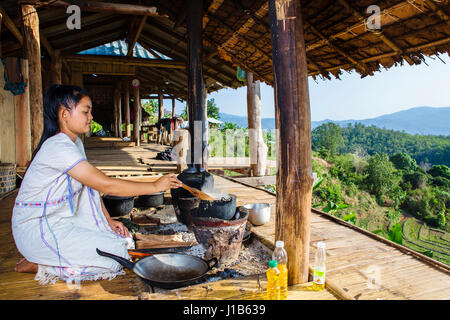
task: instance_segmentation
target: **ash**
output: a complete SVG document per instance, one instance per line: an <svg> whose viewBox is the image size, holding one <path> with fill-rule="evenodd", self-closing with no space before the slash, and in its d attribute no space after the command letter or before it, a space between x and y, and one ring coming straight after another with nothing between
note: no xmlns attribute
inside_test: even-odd
<svg viewBox="0 0 450 320"><path fill-rule="evenodd" d="M238 258L233 262L229 264L221 264L215 267L207 273L199 283L211 282L229 278L261 274L265 273L268 267L268 263L271 259L272 251L256 239L251 235L250 239L243 243ZM145 227L140 227L139 232L146 234L163 234L170 235L177 234L181 235L183 241L190 242L197 242L193 232L188 230L187 226L177 221L172 205L166 205L164 209L156 212L153 216L161 219L161 224L157 226ZM200 243L180 252L204 259L206 250ZM164 289L154 287L153 292L168 292ZM146 285L149 293L153 289Z"/></svg>

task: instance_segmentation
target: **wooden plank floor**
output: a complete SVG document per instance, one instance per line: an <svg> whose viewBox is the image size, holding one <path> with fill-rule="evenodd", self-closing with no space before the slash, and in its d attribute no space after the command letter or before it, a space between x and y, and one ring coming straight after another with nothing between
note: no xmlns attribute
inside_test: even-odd
<svg viewBox="0 0 450 320"><path fill-rule="evenodd" d="M419 259L385 243L372 238L353 229L330 220L317 213L311 213L311 245L310 262L313 264L315 245L318 241L325 241L327 245L327 279L354 299L450 299L450 277L448 271L430 265ZM12 238L10 222L12 209L16 193L0 201L0 299L123 299L158 298L154 296L143 297L140 291L140 281L130 272L111 281L107 280L83 283L80 290L70 289L61 281L53 285L39 286L31 274L18 274L13 271L14 265L20 258ZM121 167L130 166L140 168L146 167L138 159L142 157L151 158L167 147L158 145L144 145L140 147L103 150L98 148L86 150L89 161L106 172L112 168L104 168L111 165L118 173ZM270 246L274 244L275 196L262 190L241 184L215 175L215 188L237 195L237 205L242 205L246 203L265 202L271 203L272 213L270 222L263 226L254 228L254 233ZM230 291L226 294L235 299L245 299L259 292L250 292L240 295L235 292ZM290 298L296 299L312 299L306 294L304 286ZM146 180L153 180L157 177L142 176L131 179ZM371 279L378 279L374 283ZM216 285L222 286L221 282Z"/></svg>

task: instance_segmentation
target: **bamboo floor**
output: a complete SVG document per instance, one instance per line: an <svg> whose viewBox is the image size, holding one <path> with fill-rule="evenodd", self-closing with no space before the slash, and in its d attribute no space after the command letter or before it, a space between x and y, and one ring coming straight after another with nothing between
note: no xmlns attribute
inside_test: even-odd
<svg viewBox="0 0 450 320"><path fill-rule="evenodd" d="M364 300L430 300L450 298L450 273L448 268L430 263L386 241L380 241L354 228L332 220L320 213L311 212L311 236L310 263L314 262L315 244L319 241L325 241L327 246L327 289L320 292L311 291L310 283L290 287L288 299L298 300L302 299L309 300L349 299ZM207 283L176 290L164 294L143 292L141 282L133 273L129 272L110 281L106 280L82 283L81 288L68 287L64 282L60 281L53 285L39 286L33 274L18 274L13 271L14 265L21 257L16 248L11 233L10 221L17 190L0 200L0 299L92 299L96 300L143 299L165 300L172 299L215 299L256 300L263 299L264 276L254 276ZM173 172L176 168L168 162L154 162L168 171L155 172L142 170L148 166L140 162L140 158L152 158L160 151L164 150L166 146L150 144L137 147L125 147L118 149L109 149L95 148L86 150L89 161L105 172L114 176L124 168L119 178L143 181L153 181L163 172ZM254 227L254 233L259 240L271 248L275 244L275 196L263 190L239 183L223 177L214 176L216 188L237 195L237 206L247 203L266 202L271 204L272 213L270 222L263 226ZM127 166L134 169L127 172Z"/></svg>

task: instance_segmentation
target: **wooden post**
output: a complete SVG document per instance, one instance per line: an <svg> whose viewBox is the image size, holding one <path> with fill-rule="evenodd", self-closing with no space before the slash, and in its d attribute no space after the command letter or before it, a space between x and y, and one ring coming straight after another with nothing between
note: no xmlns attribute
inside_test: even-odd
<svg viewBox="0 0 450 320"><path fill-rule="evenodd" d="M31 123L31 128L32 150L35 150L40 140L43 130L43 96L41 70L41 54L40 47L39 24L39 18L34 6L28 5L22 5L21 9L24 38L24 43L28 60L29 70L29 88Z"/></svg>
<svg viewBox="0 0 450 320"><path fill-rule="evenodd" d="M52 83L62 84L62 64L61 51L59 50L54 50L54 54L51 58L51 73L52 79L51 77Z"/></svg>
<svg viewBox="0 0 450 320"><path fill-rule="evenodd" d="M164 113L163 96L162 91L159 91L158 94L158 120L162 119L164 117Z"/></svg>
<svg viewBox="0 0 450 320"><path fill-rule="evenodd" d="M122 90L124 90L124 110L125 130L125 136L131 138L131 134L130 115L130 91L129 82L127 78L126 77L123 81Z"/></svg>
<svg viewBox="0 0 450 320"><path fill-rule="evenodd" d="M172 101L172 117L175 117L175 99L173 96Z"/></svg>
<svg viewBox="0 0 450 320"><path fill-rule="evenodd" d="M188 94L189 116L189 128L191 139L190 147L192 168L196 166L197 170L204 169L203 157L203 153L206 152L205 119L204 108L205 110L205 97L204 93L205 89L202 66L202 55L203 51L202 40L202 16L203 0L186 0L186 7L187 44L188 70Z"/></svg>
<svg viewBox="0 0 450 320"><path fill-rule="evenodd" d="M122 124L121 107L121 92L120 83L115 87L114 92L114 125L115 137L119 137L121 138L123 137L121 128Z"/></svg>
<svg viewBox="0 0 450 320"><path fill-rule="evenodd" d="M253 176L264 176L265 174L267 158L267 147L264 141L262 132L261 115L260 81L254 81L252 72L247 72L247 104L248 124L249 144L250 162Z"/></svg>
<svg viewBox="0 0 450 320"><path fill-rule="evenodd" d="M24 93L14 96L15 112L15 116L16 158L17 167L25 167L31 159L32 152L31 147L31 132L30 115L29 92L29 86L24 87ZM25 59L21 60L23 78L25 83L29 83L28 61Z"/></svg>
<svg viewBox="0 0 450 320"><path fill-rule="evenodd" d="M311 124L306 57L300 1L269 0L269 12L272 42L272 48L276 120L279 133L278 150L278 159L276 213L275 240L283 240L288 254L289 284L306 283L308 278L311 204L313 179L312 174L311 143Z"/></svg>
<svg viewBox="0 0 450 320"><path fill-rule="evenodd" d="M140 114L139 110L140 106L140 102L139 87L133 87L133 95L134 105L133 112L134 110L133 133L133 139L136 143L136 147L140 145Z"/></svg>

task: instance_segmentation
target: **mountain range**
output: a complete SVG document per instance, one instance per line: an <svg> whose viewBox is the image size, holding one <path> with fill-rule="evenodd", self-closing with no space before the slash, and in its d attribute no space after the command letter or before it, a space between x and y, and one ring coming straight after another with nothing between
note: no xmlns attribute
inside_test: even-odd
<svg viewBox="0 0 450 320"><path fill-rule="evenodd" d="M450 107L444 107L438 108L425 106L423 107L416 107L390 114L383 115L373 118L358 120L348 119L350 120L339 120L337 121L328 119L319 121L311 121L312 129L313 129L327 122L333 122L343 127L349 124L360 123L366 126L375 126L384 129L389 129L399 131L403 131L410 134L429 135L450 135ZM220 121L235 123L240 127L248 127L247 117L220 113ZM275 128L275 118L262 118L262 128L265 130L270 130Z"/></svg>

